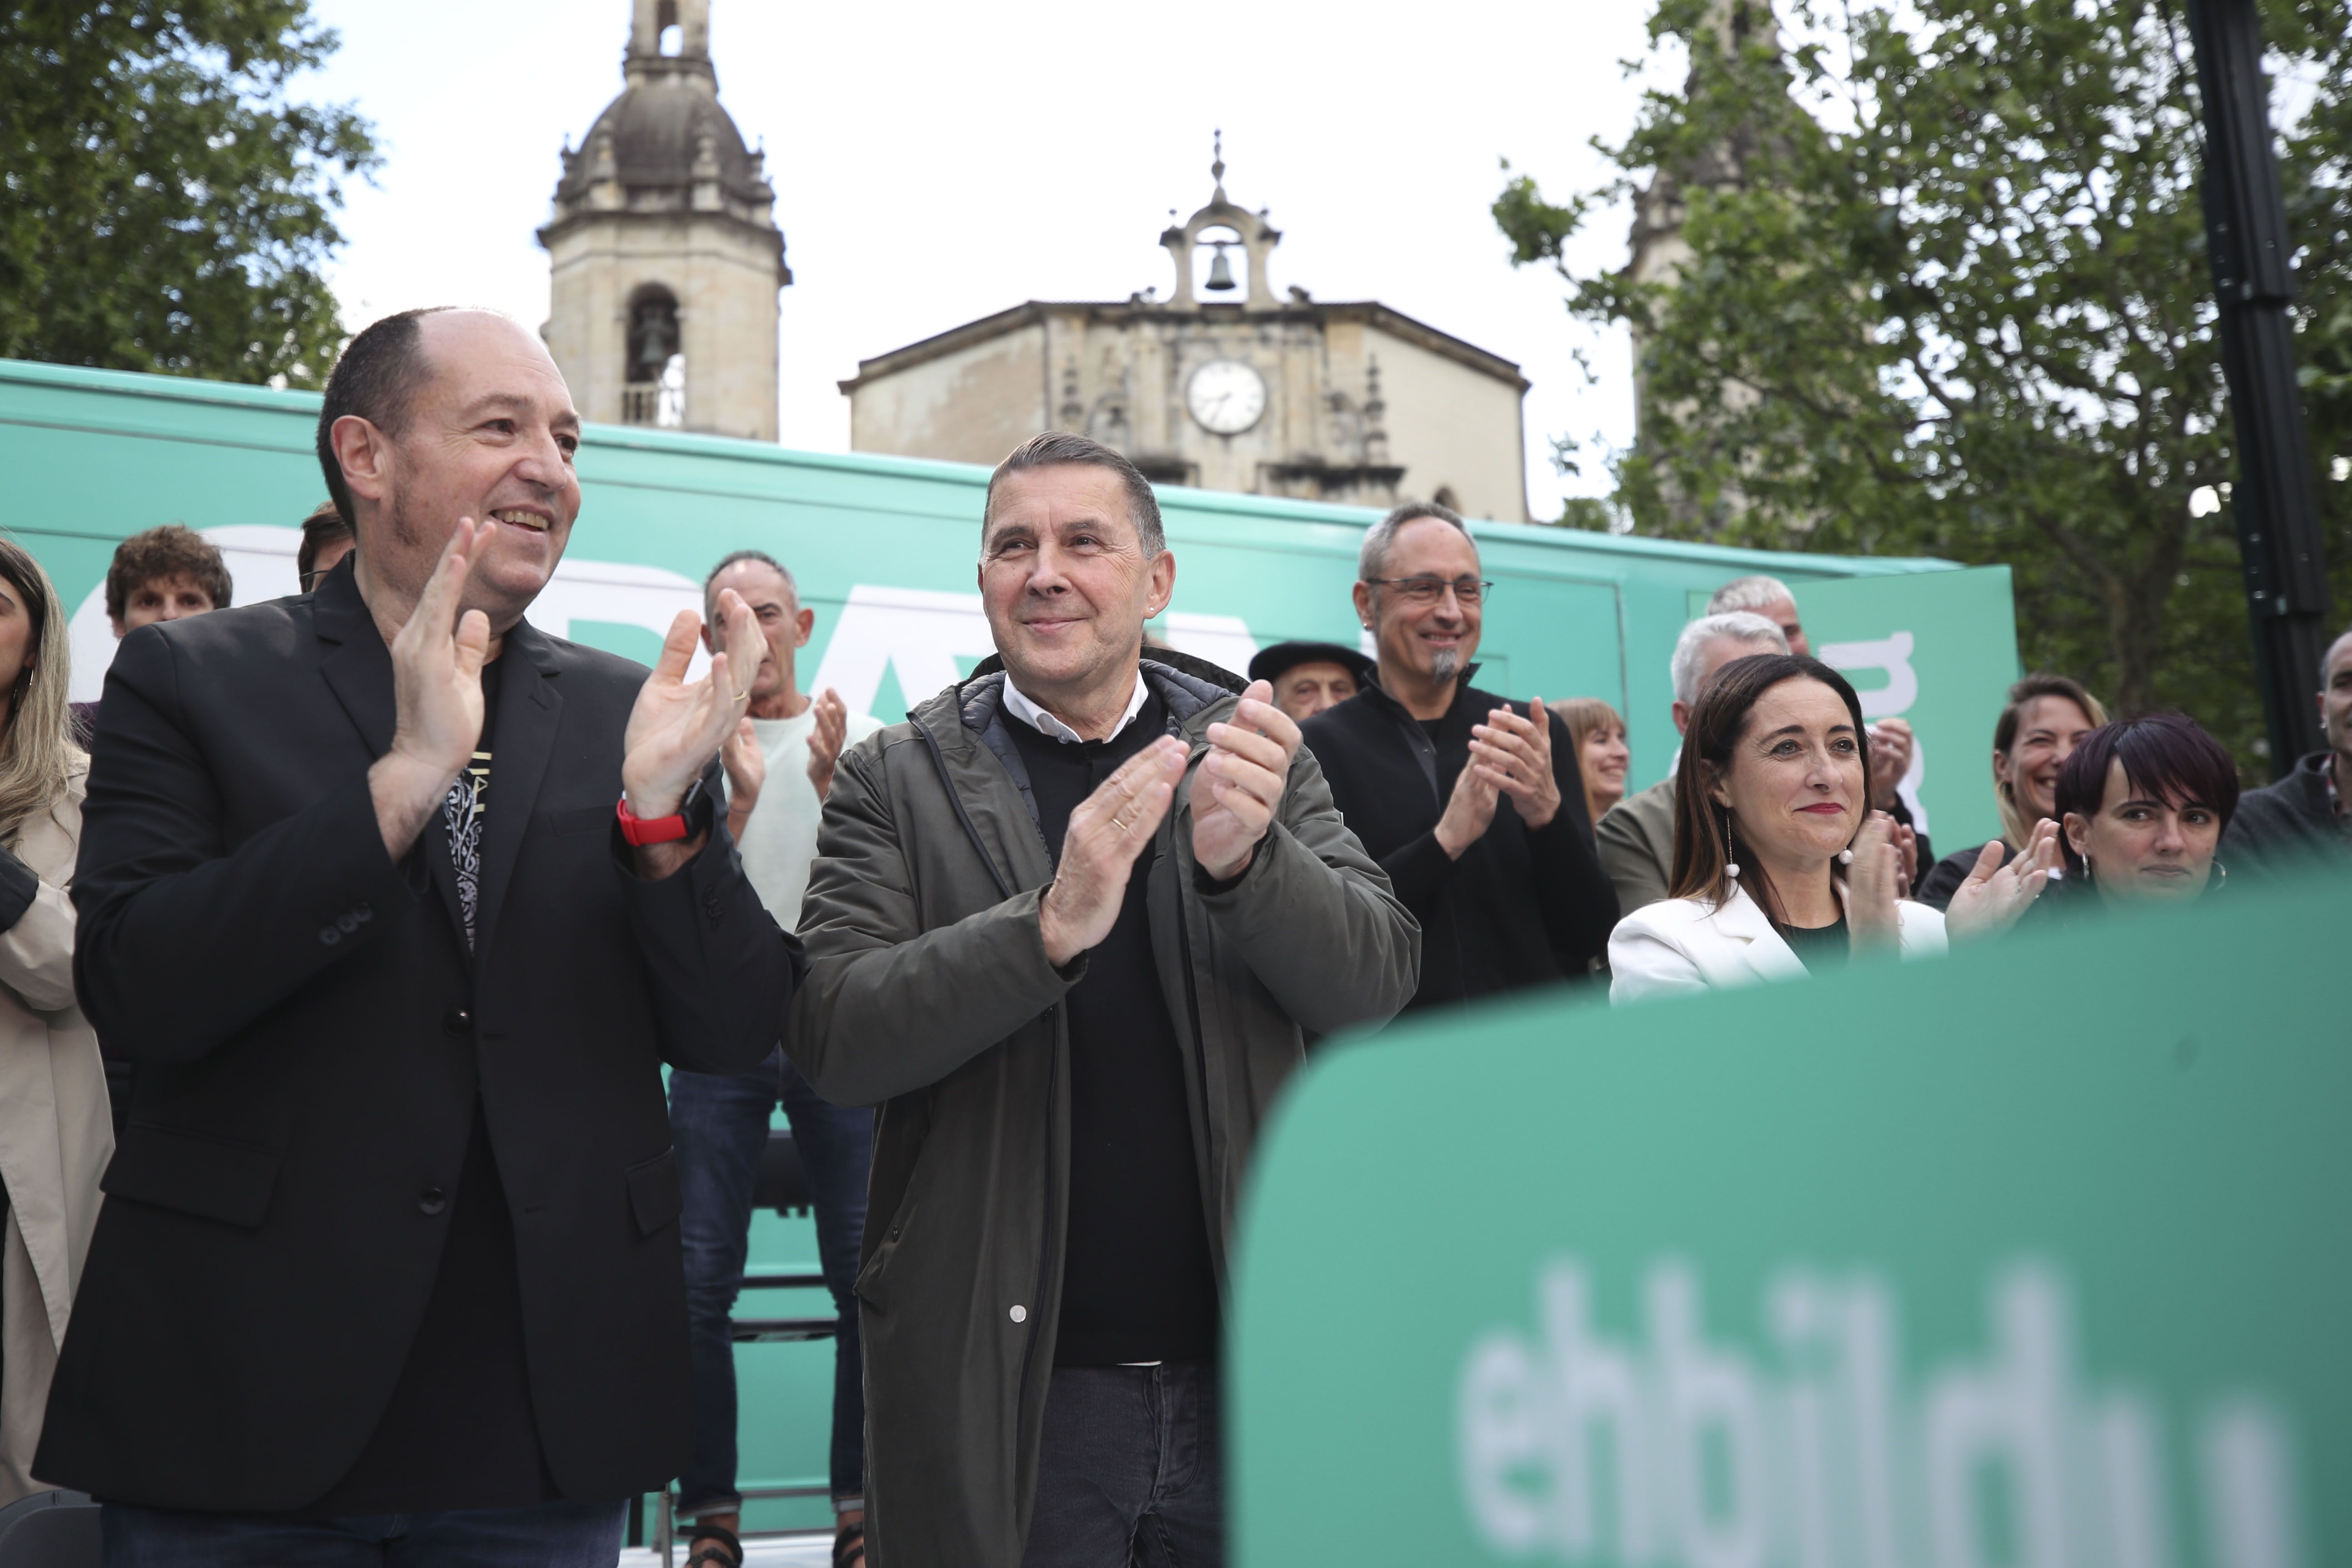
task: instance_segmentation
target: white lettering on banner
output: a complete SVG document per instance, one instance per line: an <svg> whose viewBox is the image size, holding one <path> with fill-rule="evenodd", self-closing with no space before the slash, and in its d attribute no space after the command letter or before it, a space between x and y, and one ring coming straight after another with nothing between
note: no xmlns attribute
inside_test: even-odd
<svg viewBox="0 0 2352 1568"><path fill-rule="evenodd" d="M1917 700L1920 688L1917 675L1910 662L1916 645L1913 632L1901 630L1885 638L1824 644L1817 652L1822 661L1843 673L1882 670L1886 677L1885 685L1857 692L1865 721L1904 715ZM1911 762L1896 790L1910 812L1915 829L1924 834L1930 831L1928 815L1919 793L1925 776L1925 745L1915 736Z"/></svg>
<svg viewBox="0 0 2352 1568"><path fill-rule="evenodd" d="M699 584L672 570L636 564L565 558L528 612L529 622L552 635L571 639L574 622L605 622L641 628L658 639L665 636L679 609L701 610ZM297 557L301 535L298 528L261 525L235 525L204 530L205 538L220 549L232 581L234 603L251 604L299 593ZM101 580L76 610L68 625L72 662L71 701L97 701L116 649ZM698 678L708 663L708 654L698 646L688 678Z"/></svg>
<svg viewBox="0 0 2352 1568"><path fill-rule="evenodd" d="M1825 644L1819 651L1820 660L1843 673L1873 670L1884 671L1887 678L1883 686L1857 691L1865 720L1902 715L1916 702L1919 693L1919 680L1909 661L1916 646L1913 633L1903 630L1884 639Z"/></svg>
<svg viewBox="0 0 2352 1568"><path fill-rule="evenodd" d="M900 693L912 705L962 679L958 659L981 660L995 651L980 595L858 584L851 589L808 690L835 689L851 713L872 713L885 673L895 665Z"/></svg>
<svg viewBox="0 0 2352 1568"><path fill-rule="evenodd" d="M2174 1568L2177 1519L2156 1405L2133 1386L2086 1387L2077 1368L2068 1291L2054 1270L2029 1260L2002 1269L1988 1290L1988 1348L1928 1367L1916 1389L1904 1386L1895 1294L1877 1276L1782 1270L1764 1290L1765 1356L1707 1340L1697 1272L1676 1259L1653 1264L1643 1282L1644 1342L1613 1341L1598 1330L1588 1270L1574 1258L1554 1259L1537 1280L1538 1335L1496 1329L1470 1346L1456 1387L1457 1463L1466 1509L1481 1540L1505 1558L1668 1568ZM2263 1400L2232 1395L2203 1411L2192 1450L2206 1563L2213 1568L2302 1568L2294 1453L2284 1418Z"/></svg>

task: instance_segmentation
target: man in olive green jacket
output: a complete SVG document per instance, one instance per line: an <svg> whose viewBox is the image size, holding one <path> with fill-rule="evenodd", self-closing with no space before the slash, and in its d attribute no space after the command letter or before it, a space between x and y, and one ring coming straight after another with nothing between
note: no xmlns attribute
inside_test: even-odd
<svg viewBox="0 0 2352 1568"><path fill-rule="evenodd" d="M1223 1560L1213 1338L1227 1279L1226 1249L1253 1141L1311 1038L1392 1016L1415 990L1420 931L1334 809L1318 767L1265 690L1185 655L1141 648L1143 622L1165 608L1175 577L1150 486L1124 458L1079 436L1048 433L1009 457L991 484L979 578L1001 656L844 755L828 801L801 924L811 961L786 1049L817 1091L844 1103L880 1105L860 1277L868 1414L867 1544L872 1568L993 1568L1125 1562L1139 1531L1183 1541L1186 1564ZM1064 1285L1122 1245L1073 1219L1134 1198L1101 1191L1104 1073L1116 1071L1130 1102L1159 1085L1160 1104L1117 1108L1174 1129L1174 1157L1133 1173L1133 1186L1175 1193L1181 1216L1138 1242L1150 1269L1196 1237L1212 1349L1181 1391L1178 1353L1151 1348L1200 1324L1101 1325L1098 1291L1081 1315L1096 1344L1144 1346L1072 1357ZM1147 1406L1171 1422L1196 1416L1202 1462L1177 1475L1133 1442L1112 1417ZM1108 775L1074 804L1068 768Z"/></svg>

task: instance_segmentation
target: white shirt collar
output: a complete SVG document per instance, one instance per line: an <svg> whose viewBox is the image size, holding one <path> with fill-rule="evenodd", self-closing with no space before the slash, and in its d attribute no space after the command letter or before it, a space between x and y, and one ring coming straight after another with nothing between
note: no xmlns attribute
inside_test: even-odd
<svg viewBox="0 0 2352 1568"><path fill-rule="evenodd" d="M1004 686L1004 706L1016 716L1042 734L1065 743L1082 744L1085 738L1023 694L1013 683L1008 671ZM1146 684L1139 670L1136 675L1132 694L1121 720L1112 732L1113 738L1133 722L1148 697Z"/></svg>

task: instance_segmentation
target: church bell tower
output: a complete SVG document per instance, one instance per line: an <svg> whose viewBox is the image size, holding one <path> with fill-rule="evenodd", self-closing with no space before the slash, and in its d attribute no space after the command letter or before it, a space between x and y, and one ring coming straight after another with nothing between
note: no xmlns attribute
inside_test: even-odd
<svg viewBox="0 0 2352 1568"><path fill-rule="evenodd" d="M579 149L564 148L552 218L537 235L551 259L551 315L541 332L584 418L772 441L777 439L779 290L792 282L761 153L750 150L719 99L709 45L709 0L634 0L623 92L602 111Z"/></svg>

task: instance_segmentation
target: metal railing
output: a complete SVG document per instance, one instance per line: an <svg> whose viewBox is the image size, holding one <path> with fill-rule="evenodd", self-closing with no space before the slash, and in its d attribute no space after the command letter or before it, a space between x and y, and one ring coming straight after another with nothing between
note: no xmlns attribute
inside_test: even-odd
<svg viewBox="0 0 2352 1568"><path fill-rule="evenodd" d="M820 1317L732 1318L730 1324L733 1343L792 1343L833 1338L837 1333L838 1316L829 1313ZM821 1271L747 1271L741 1282L743 1289L826 1289Z"/></svg>
<svg viewBox="0 0 2352 1568"><path fill-rule="evenodd" d="M665 1568L672 1563L677 1535L675 1510L679 1499L674 1489L665 1489L656 1499L655 1521L649 1546ZM824 1482L778 1486L738 1488L739 1495L744 1502L809 1498L831 1498L831 1486ZM821 1531L784 1531L781 1534L793 1536L821 1533L830 1535L830 1529ZM745 1531L740 1533L747 1540L752 1532Z"/></svg>
<svg viewBox="0 0 2352 1568"><path fill-rule="evenodd" d="M730 1320L730 1336L735 1343L795 1343L834 1338L839 1330L837 1315L819 1317L735 1317ZM656 1499L649 1544L666 1568L671 1563L677 1537L677 1506L681 1500L674 1488L665 1488ZM740 1285L745 1290L824 1290L826 1285L822 1272L812 1270L747 1270ZM809 1483L737 1489L742 1501L831 1497L830 1484Z"/></svg>

